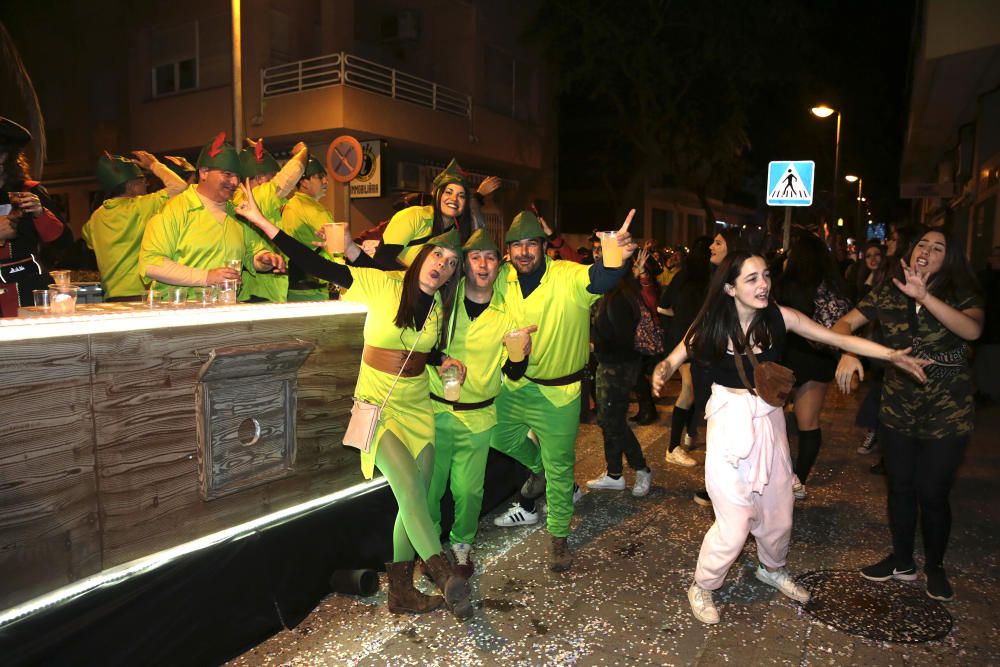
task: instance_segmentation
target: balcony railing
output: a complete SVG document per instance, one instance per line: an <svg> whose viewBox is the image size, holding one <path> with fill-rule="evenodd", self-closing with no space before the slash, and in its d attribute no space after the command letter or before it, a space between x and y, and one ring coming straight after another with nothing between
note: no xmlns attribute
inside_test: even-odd
<svg viewBox="0 0 1000 667"><path fill-rule="evenodd" d="M435 83L368 60L344 53L336 53L309 59L275 66L261 70L262 97L266 98L295 93L313 89L338 85L345 85L419 105L434 110L472 118L472 100L471 96Z"/></svg>

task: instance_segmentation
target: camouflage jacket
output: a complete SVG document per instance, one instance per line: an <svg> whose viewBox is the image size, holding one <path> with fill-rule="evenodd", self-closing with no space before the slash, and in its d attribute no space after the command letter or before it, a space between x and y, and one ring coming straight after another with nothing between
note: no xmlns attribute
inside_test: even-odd
<svg viewBox="0 0 1000 667"><path fill-rule="evenodd" d="M868 320L878 320L881 326L884 344L897 350L913 346L913 356L934 360L934 364L926 367L927 382L922 385L891 365L887 370L883 386L880 419L884 426L913 437L935 439L970 433L973 428L974 406L969 344L948 329L924 308L917 310L915 301L905 295L888 280L883 285L871 292L858 303L857 308ZM947 296L944 301L958 310L983 307L982 298L973 292L967 291Z"/></svg>

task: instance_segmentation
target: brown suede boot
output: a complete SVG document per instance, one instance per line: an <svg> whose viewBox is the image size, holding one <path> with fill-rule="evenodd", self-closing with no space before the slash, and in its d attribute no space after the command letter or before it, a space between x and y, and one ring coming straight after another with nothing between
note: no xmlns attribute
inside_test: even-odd
<svg viewBox="0 0 1000 667"><path fill-rule="evenodd" d="M389 582L388 603L389 610L394 613L423 613L435 610L445 602L441 596L428 596L416 589L413 584L414 561L401 561L403 562L387 563L386 568Z"/></svg>
<svg viewBox="0 0 1000 667"><path fill-rule="evenodd" d="M551 544L552 559L550 565L550 570L554 572L565 572L571 568L573 561L572 553L569 549L566 537L552 537Z"/></svg>
<svg viewBox="0 0 1000 667"><path fill-rule="evenodd" d="M473 608L469 596L469 587L466 579L456 574L446 557L442 553L425 560L424 565L431 575L444 596L445 603L456 617L462 620L468 619L473 613Z"/></svg>

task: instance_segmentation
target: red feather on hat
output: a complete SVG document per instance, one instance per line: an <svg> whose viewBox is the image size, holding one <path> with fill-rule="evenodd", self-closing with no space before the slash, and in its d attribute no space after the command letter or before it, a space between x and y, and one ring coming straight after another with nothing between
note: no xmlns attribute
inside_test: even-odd
<svg viewBox="0 0 1000 667"><path fill-rule="evenodd" d="M264 148L263 140L261 137L254 146L255 158L258 164L262 163L264 155L263 156Z"/></svg>
<svg viewBox="0 0 1000 667"><path fill-rule="evenodd" d="M110 163L111 168L114 173L119 173L119 168L113 156L105 149L104 154Z"/></svg>
<svg viewBox="0 0 1000 667"><path fill-rule="evenodd" d="M221 154L222 146L225 141L226 136L225 132L220 132L213 141L208 151L208 155L213 158Z"/></svg>

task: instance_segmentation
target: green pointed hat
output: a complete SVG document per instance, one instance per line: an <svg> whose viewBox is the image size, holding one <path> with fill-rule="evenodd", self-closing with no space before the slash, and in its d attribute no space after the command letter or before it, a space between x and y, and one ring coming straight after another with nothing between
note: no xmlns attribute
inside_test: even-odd
<svg viewBox="0 0 1000 667"><path fill-rule="evenodd" d="M122 156L112 155L106 151L98 160L96 171L96 177L105 193L111 193L124 183L135 178L142 178L141 168L133 161Z"/></svg>
<svg viewBox="0 0 1000 667"><path fill-rule="evenodd" d="M462 248L465 253L475 250L490 250L496 252L499 257L502 253L492 237L486 228L479 228L472 233Z"/></svg>
<svg viewBox="0 0 1000 667"><path fill-rule="evenodd" d="M527 210L519 213L514 219L505 236L505 243L510 243L521 240L538 238L545 239L546 235L536 215L532 212Z"/></svg>
<svg viewBox="0 0 1000 667"><path fill-rule="evenodd" d="M255 142L247 137L249 146L243 149L239 155L241 166L240 174L242 179L252 178L261 174L276 174L280 168L276 160L271 153L264 148L264 143L262 138Z"/></svg>
<svg viewBox="0 0 1000 667"><path fill-rule="evenodd" d="M449 249L457 254L461 255L462 251L462 243L458 232L453 226L453 228L428 240L426 244Z"/></svg>
<svg viewBox="0 0 1000 667"><path fill-rule="evenodd" d="M310 156L308 160L304 171L303 178L308 178L318 174L325 175L327 174L326 170L321 162L317 159Z"/></svg>
<svg viewBox="0 0 1000 667"><path fill-rule="evenodd" d="M213 140L202 149L197 161L197 168L219 169L241 175L241 167L239 155L233 145L225 141L225 132L220 132Z"/></svg>
<svg viewBox="0 0 1000 667"><path fill-rule="evenodd" d="M181 156L176 156L164 155L162 163L177 175L184 179L196 171L195 167L185 158Z"/></svg>
<svg viewBox="0 0 1000 667"><path fill-rule="evenodd" d="M438 189L442 188L451 183L456 183L462 185L468 192L468 186L462 169L458 162L453 158L446 168L436 176L432 183L432 192L436 192Z"/></svg>

